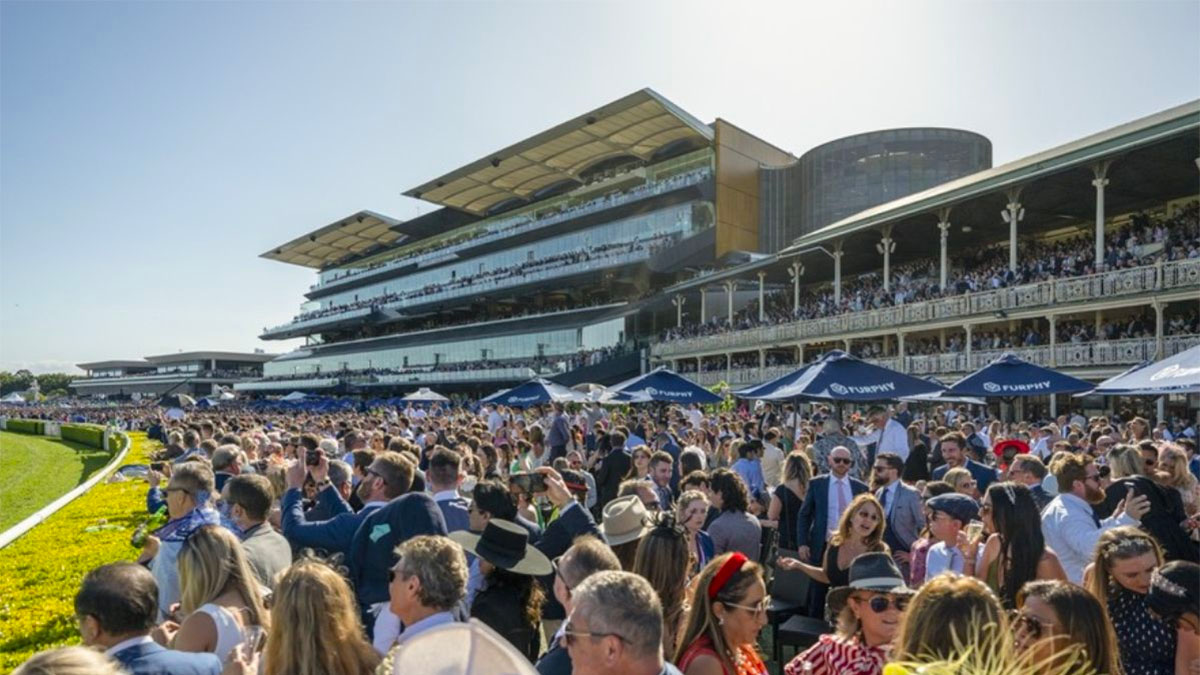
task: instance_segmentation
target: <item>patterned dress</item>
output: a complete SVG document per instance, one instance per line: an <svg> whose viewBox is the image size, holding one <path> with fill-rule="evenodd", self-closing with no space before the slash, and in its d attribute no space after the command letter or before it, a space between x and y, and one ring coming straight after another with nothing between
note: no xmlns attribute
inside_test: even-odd
<svg viewBox="0 0 1200 675"><path fill-rule="evenodd" d="M723 668L725 675L768 675L768 669L757 653L752 645L743 645L738 647L735 668L735 673ZM702 655L719 658L708 635L702 635L693 641L680 657L677 667L681 672L685 672L695 658Z"/></svg>
<svg viewBox="0 0 1200 675"><path fill-rule="evenodd" d="M1119 586L1108 598L1108 609L1116 634L1122 665L1126 675L1171 675L1174 671L1174 665L1178 635L1167 625L1152 618L1148 612L1147 595L1135 593Z"/></svg>
<svg viewBox="0 0 1200 675"><path fill-rule="evenodd" d="M887 645L871 647L860 641L857 637L847 638L827 634L820 636L818 642L797 656L784 667L784 675L806 675L805 666L809 666L811 675L880 675L887 660L889 650Z"/></svg>

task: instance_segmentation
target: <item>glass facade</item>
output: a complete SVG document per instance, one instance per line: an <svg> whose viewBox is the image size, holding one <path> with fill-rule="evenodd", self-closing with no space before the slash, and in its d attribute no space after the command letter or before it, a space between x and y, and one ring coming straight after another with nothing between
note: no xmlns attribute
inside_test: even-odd
<svg viewBox="0 0 1200 675"><path fill-rule="evenodd" d="M624 341L625 321L622 317L579 328L560 329L511 335L442 342L424 345L359 351L352 353L278 360L264 364L264 375L268 377L344 370L417 368L450 363L528 359L543 357L551 361L556 357L565 357L581 351L616 346Z"/></svg>
<svg viewBox="0 0 1200 675"><path fill-rule="evenodd" d="M773 252L790 244L794 239L864 210L991 167L992 157L990 141L981 135L961 130L937 128L909 128L879 131L843 138L817 147L804 154L795 164L783 168L763 169L760 173L760 238L765 252Z"/></svg>
<svg viewBox="0 0 1200 675"><path fill-rule="evenodd" d="M598 247L610 247L638 243L647 243L656 238L675 236L686 237L700 230L707 222L694 223L692 216L694 203L689 202L657 211L620 220L580 231L549 238L526 245L497 252L347 291L304 303L302 311L341 306L430 286L449 284L471 277L508 268L519 268L527 264L587 251L597 251ZM411 300L400 298L388 302L389 306L398 307L445 298L445 294L427 293ZM521 276L513 276L492 283L491 288L523 282ZM593 254L591 262L603 266L605 258ZM474 283L470 286L477 291L484 290ZM627 261L614 259L613 264L621 264Z"/></svg>

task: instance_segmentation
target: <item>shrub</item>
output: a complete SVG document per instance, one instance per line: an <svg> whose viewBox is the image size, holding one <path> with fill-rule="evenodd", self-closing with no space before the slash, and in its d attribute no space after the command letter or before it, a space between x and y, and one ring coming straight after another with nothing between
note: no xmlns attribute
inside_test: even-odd
<svg viewBox="0 0 1200 675"><path fill-rule="evenodd" d="M104 427L96 425L72 424L61 424L60 429L62 439L77 442L92 447L104 449Z"/></svg>
<svg viewBox="0 0 1200 675"><path fill-rule="evenodd" d="M41 420L8 420L6 426L6 430L21 433L39 435L43 435L44 431L44 422Z"/></svg>
<svg viewBox="0 0 1200 675"><path fill-rule="evenodd" d="M93 568L109 562L134 559L139 552L128 543L133 531L147 516L145 509L146 483L140 479L113 483L101 482L27 533L0 551L0 672L8 672L37 652L53 647L80 642L74 617L73 598L84 575ZM123 464L147 462L153 442L147 440L144 433L130 433L132 446Z"/></svg>

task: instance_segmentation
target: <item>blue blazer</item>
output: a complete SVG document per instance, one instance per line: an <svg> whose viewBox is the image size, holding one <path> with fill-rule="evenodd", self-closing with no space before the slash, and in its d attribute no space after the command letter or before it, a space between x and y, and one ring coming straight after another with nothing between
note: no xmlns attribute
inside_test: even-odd
<svg viewBox="0 0 1200 675"><path fill-rule="evenodd" d="M436 502L443 515L448 533L452 532L466 530L469 528L469 502L465 499L461 497L456 497L452 499Z"/></svg>
<svg viewBox="0 0 1200 675"><path fill-rule="evenodd" d="M119 651L112 657L133 675L219 675L222 671L222 663L216 655L211 653L193 653L169 650L156 643L142 643Z"/></svg>
<svg viewBox="0 0 1200 675"><path fill-rule="evenodd" d="M812 556L809 562L815 565L822 565L826 543L828 501L829 497L830 474L824 474L815 478L811 482L797 517L797 547L809 546ZM865 483L847 476L851 489L851 498L868 491L868 487Z"/></svg>
<svg viewBox="0 0 1200 675"><path fill-rule="evenodd" d="M560 641L555 640L548 650L537 662L535 666L539 675L572 675L573 665L571 658L566 648L561 645Z"/></svg>
<svg viewBox="0 0 1200 675"><path fill-rule="evenodd" d="M968 458L965 467L969 472L977 483L977 488L981 494L985 492L990 484L998 478L995 470L980 463ZM932 476L933 480L942 480L949 469L949 465L944 464L933 471Z"/></svg>
<svg viewBox="0 0 1200 675"><path fill-rule="evenodd" d="M302 508L303 493L297 488L291 488L285 493L281 506L281 520L282 532L295 549L307 548L321 549L330 554L339 553L347 553L359 524L379 506L364 507L359 513L345 512L323 521L306 521Z"/></svg>

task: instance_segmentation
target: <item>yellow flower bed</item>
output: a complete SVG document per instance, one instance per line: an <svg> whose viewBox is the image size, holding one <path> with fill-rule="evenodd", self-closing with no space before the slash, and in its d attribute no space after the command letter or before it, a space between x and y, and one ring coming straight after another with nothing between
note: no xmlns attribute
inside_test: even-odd
<svg viewBox="0 0 1200 675"><path fill-rule="evenodd" d="M128 543L133 531L146 517L145 498L148 487L143 479L114 483L103 481L5 548L0 549L0 672L8 673L34 653L53 647L79 642L73 607L73 599L82 578L90 569L109 562L135 559L138 551ZM158 447L158 443L147 439L144 433L130 433L132 446L123 464L149 462L148 453Z"/></svg>

